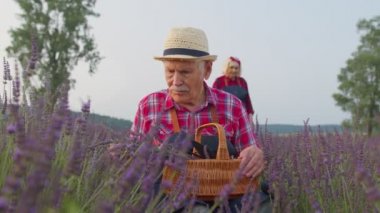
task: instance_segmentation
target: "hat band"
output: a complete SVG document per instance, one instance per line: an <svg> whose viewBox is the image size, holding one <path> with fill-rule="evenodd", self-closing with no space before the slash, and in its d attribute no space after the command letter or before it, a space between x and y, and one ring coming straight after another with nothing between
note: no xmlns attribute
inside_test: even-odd
<svg viewBox="0 0 380 213"><path fill-rule="evenodd" d="M169 55L187 55L195 57L200 57L209 55L209 53L207 52L202 51L198 50L182 48L171 48L169 49L165 49L163 53L164 56Z"/></svg>

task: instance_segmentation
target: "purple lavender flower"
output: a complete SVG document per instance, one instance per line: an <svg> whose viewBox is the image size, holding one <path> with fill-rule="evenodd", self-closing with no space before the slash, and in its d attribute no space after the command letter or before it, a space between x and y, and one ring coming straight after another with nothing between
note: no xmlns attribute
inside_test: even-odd
<svg viewBox="0 0 380 213"><path fill-rule="evenodd" d="M6 60L4 56L3 59L3 70L4 68L3 77L3 84L6 84L8 79L7 78L7 71L8 67L6 66L8 66L8 62Z"/></svg>
<svg viewBox="0 0 380 213"><path fill-rule="evenodd" d="M3 84L5 84L8 82L6 81L11 81L12 79L10 72L10 67L9 63L5 58L4 56L3 60L4 68L3 80Z"/></svg>
<svg viewBox="0 0 380 213"><path fill-rule="evenodd" d="M134 160L127 170L125 171L119 181L119 187L120 191L119 196L118 196L120 200L126 199L130 195L131 191L136 184L139 179L140 179L142 172L142 163L143 162Z"/></svg>
<svg viewBox="0 0 380 213"><path fill-rule="evenodd" d="M109 202L101 202L100 208L97 209L100 210L99 213L114 213L115 211L113 204Z"/></svg>
<svg viewBox="0 0 380 213"><path fill-rule="evenodd" d="M62 129L63 125L63 119L62 110L58 110L58 111L52 114L50 118L49 126L43 133L41 140L37 143L32 143L32 144L24 142L23 147L29 147L34 155L32 159L32 163L33 165L32 169L27 177L26 186L20 196L16 211L21 212L26 212L37 211L37 204L39 196L38 195L42 192L49 182L49 174L52 168L53 160L55 157L55 146L60 137L60 133ZM23 124L18 123L19 127ZM58 104L62 104L62 101ZM28 135L23 137L29 137Z"/></svg>
<svg viewBox="0 0 380 213"><path fill-rule="evenodd" d="M380 201L380 193L379 189L375 186L373 186L366 190L367 199L372 202Z"/></svg>
<svg viewBox="0 0 380 213"><path fill-rule="evenodd" d="M73 145L72 146L72 154L70 157L67 170L66 173L69 174L80 175L80 174L82 170L84 155L84 148L83 141L85 138L85 134L87 130L87 119L89 115L90 109L90 101L88 100L87 102L82 105L82 111L83 113L81 117L76 120L77 125L78 127L76 132L75 132ZM63 100L63 105L65 105L67 101Z"/></svg>
<svg viewBox="0 0 380 213"><path fill-rule="evenodd" d="M368 175L368 174L365 168L361 165L359 165L356 170L355 175L355 176L357 180L357 181L361 182L367 179Z"/></svg>
<svg viewBox="0 0 380 213"><path fill-rule="evenodd" d="M0 212L7 212L8 210L8 202L4 197L0 197Z"/></svg>
<svg viewBox="0 0 380 213"><path fill-rule="evenodd" d="M18 104L20 95L20 80L18 68L17 63L15 65L15 78L12 85L13 87L13 99L15 104Z"/></svg>
<svg viewBox="0 0 380 213"><path fill-rule="evenodd" d="M7 110L8 101L7 96L7 94L4 90L4 101L2 105L2 114L5 115Z"/></svg>
<svg viewBox="0 0 380 213"><path fill-rule="evenodd" d="M164 191L173 187L173 182L172 181L164 180L161 182L161 187Z"/></svg>
<svg viewBox="0 0 380 213"><path fill-rule="evenodd" d="M39 58L38 42L37 41L36 35L33 33L32 32L31 39L31 56L29 62L28 60L28 65L26 69L25 70L26 76L30 77L31 76L35 73L34 71L36 67L36 64Z"/></svg>
<svg viewBox="0 0 380 213"><path fill-rule="evenodd" d="M14 134L16 132L17 128L15 124L9 124L7 127L7 132L10 134Z"/></svg>
<svg viewBox="0 0 380 213"><path fill-rule="evenodd" d="M88 117L90 112L90 105L91 103L89 99L88 101L82 104L82 106L81 110L85 119L87 120Z"/></svg>

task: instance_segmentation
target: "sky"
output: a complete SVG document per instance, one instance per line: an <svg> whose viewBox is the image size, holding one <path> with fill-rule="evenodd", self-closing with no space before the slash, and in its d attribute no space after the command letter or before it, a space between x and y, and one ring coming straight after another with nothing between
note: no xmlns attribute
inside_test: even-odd
<svg viewBox="0 0 380 213"><path fill-rule="evenodd" d="M207 34L210 54L215 54L219 58L214 62L212 74L207 83L211 86L214 80L221 75L224 62L230 56L236 56L242 60L242 76L246 79L257 118L260 124L291 124L302 125L308 118L311 125L338 124L351 116L335 104L332 94L338 92L337 76L359 44L361 38L355 24L361 19L369 19L380 14L380 1L372 0L321 0L315 1L293 0L163 0L108 0L97 2L95 9L101 16L89 20L98 49L104 58L99 65L96 73L92 75L88 74L88 66L82 62L73 70L72 76L77 82L75 88L70 93L70 108L79 112L82 102L91 99L91 111L98 114L133 120L139 100L149 93L166 88L162 62L154 60L154 56L162 55L164 41L171 27L189 26L202 29ZM19 9L14 0L2 0L0 7L0 57L6 57L5 47L9 45L11 40L8 30L19 26L20 21L17 16Z"/></svg>

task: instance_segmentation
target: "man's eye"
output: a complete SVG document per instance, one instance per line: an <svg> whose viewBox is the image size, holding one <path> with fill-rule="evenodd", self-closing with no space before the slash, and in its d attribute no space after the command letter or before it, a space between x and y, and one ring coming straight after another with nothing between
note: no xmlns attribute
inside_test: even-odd
<svg viewBox="0 0 380 213"><path fill-rule="evenodd" d="M188 71L182 71L181 74L186 76L190 74L190 72Z"/></svg>

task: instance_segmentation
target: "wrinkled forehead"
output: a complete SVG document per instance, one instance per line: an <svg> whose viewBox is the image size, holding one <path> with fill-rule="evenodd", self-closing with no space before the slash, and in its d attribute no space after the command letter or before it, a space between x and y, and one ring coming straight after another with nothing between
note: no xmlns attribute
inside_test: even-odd
<svg viewBox="0 0 380 213"><path fill-rule="evenodd" d="M178 68L184 69L189 68L187 69L192 69L196 68L201 61L199 60L166 60L162 62L164 63L165 68L175 69L179 69Z"/></svg>
<svg viewBox="0 0 380 213"><path fill-rule="evenodd" d="M178 59L180 60L165 60L163 61L164 65L193 65L198 63L198 61L196 60L182 60Z"/></svg>

